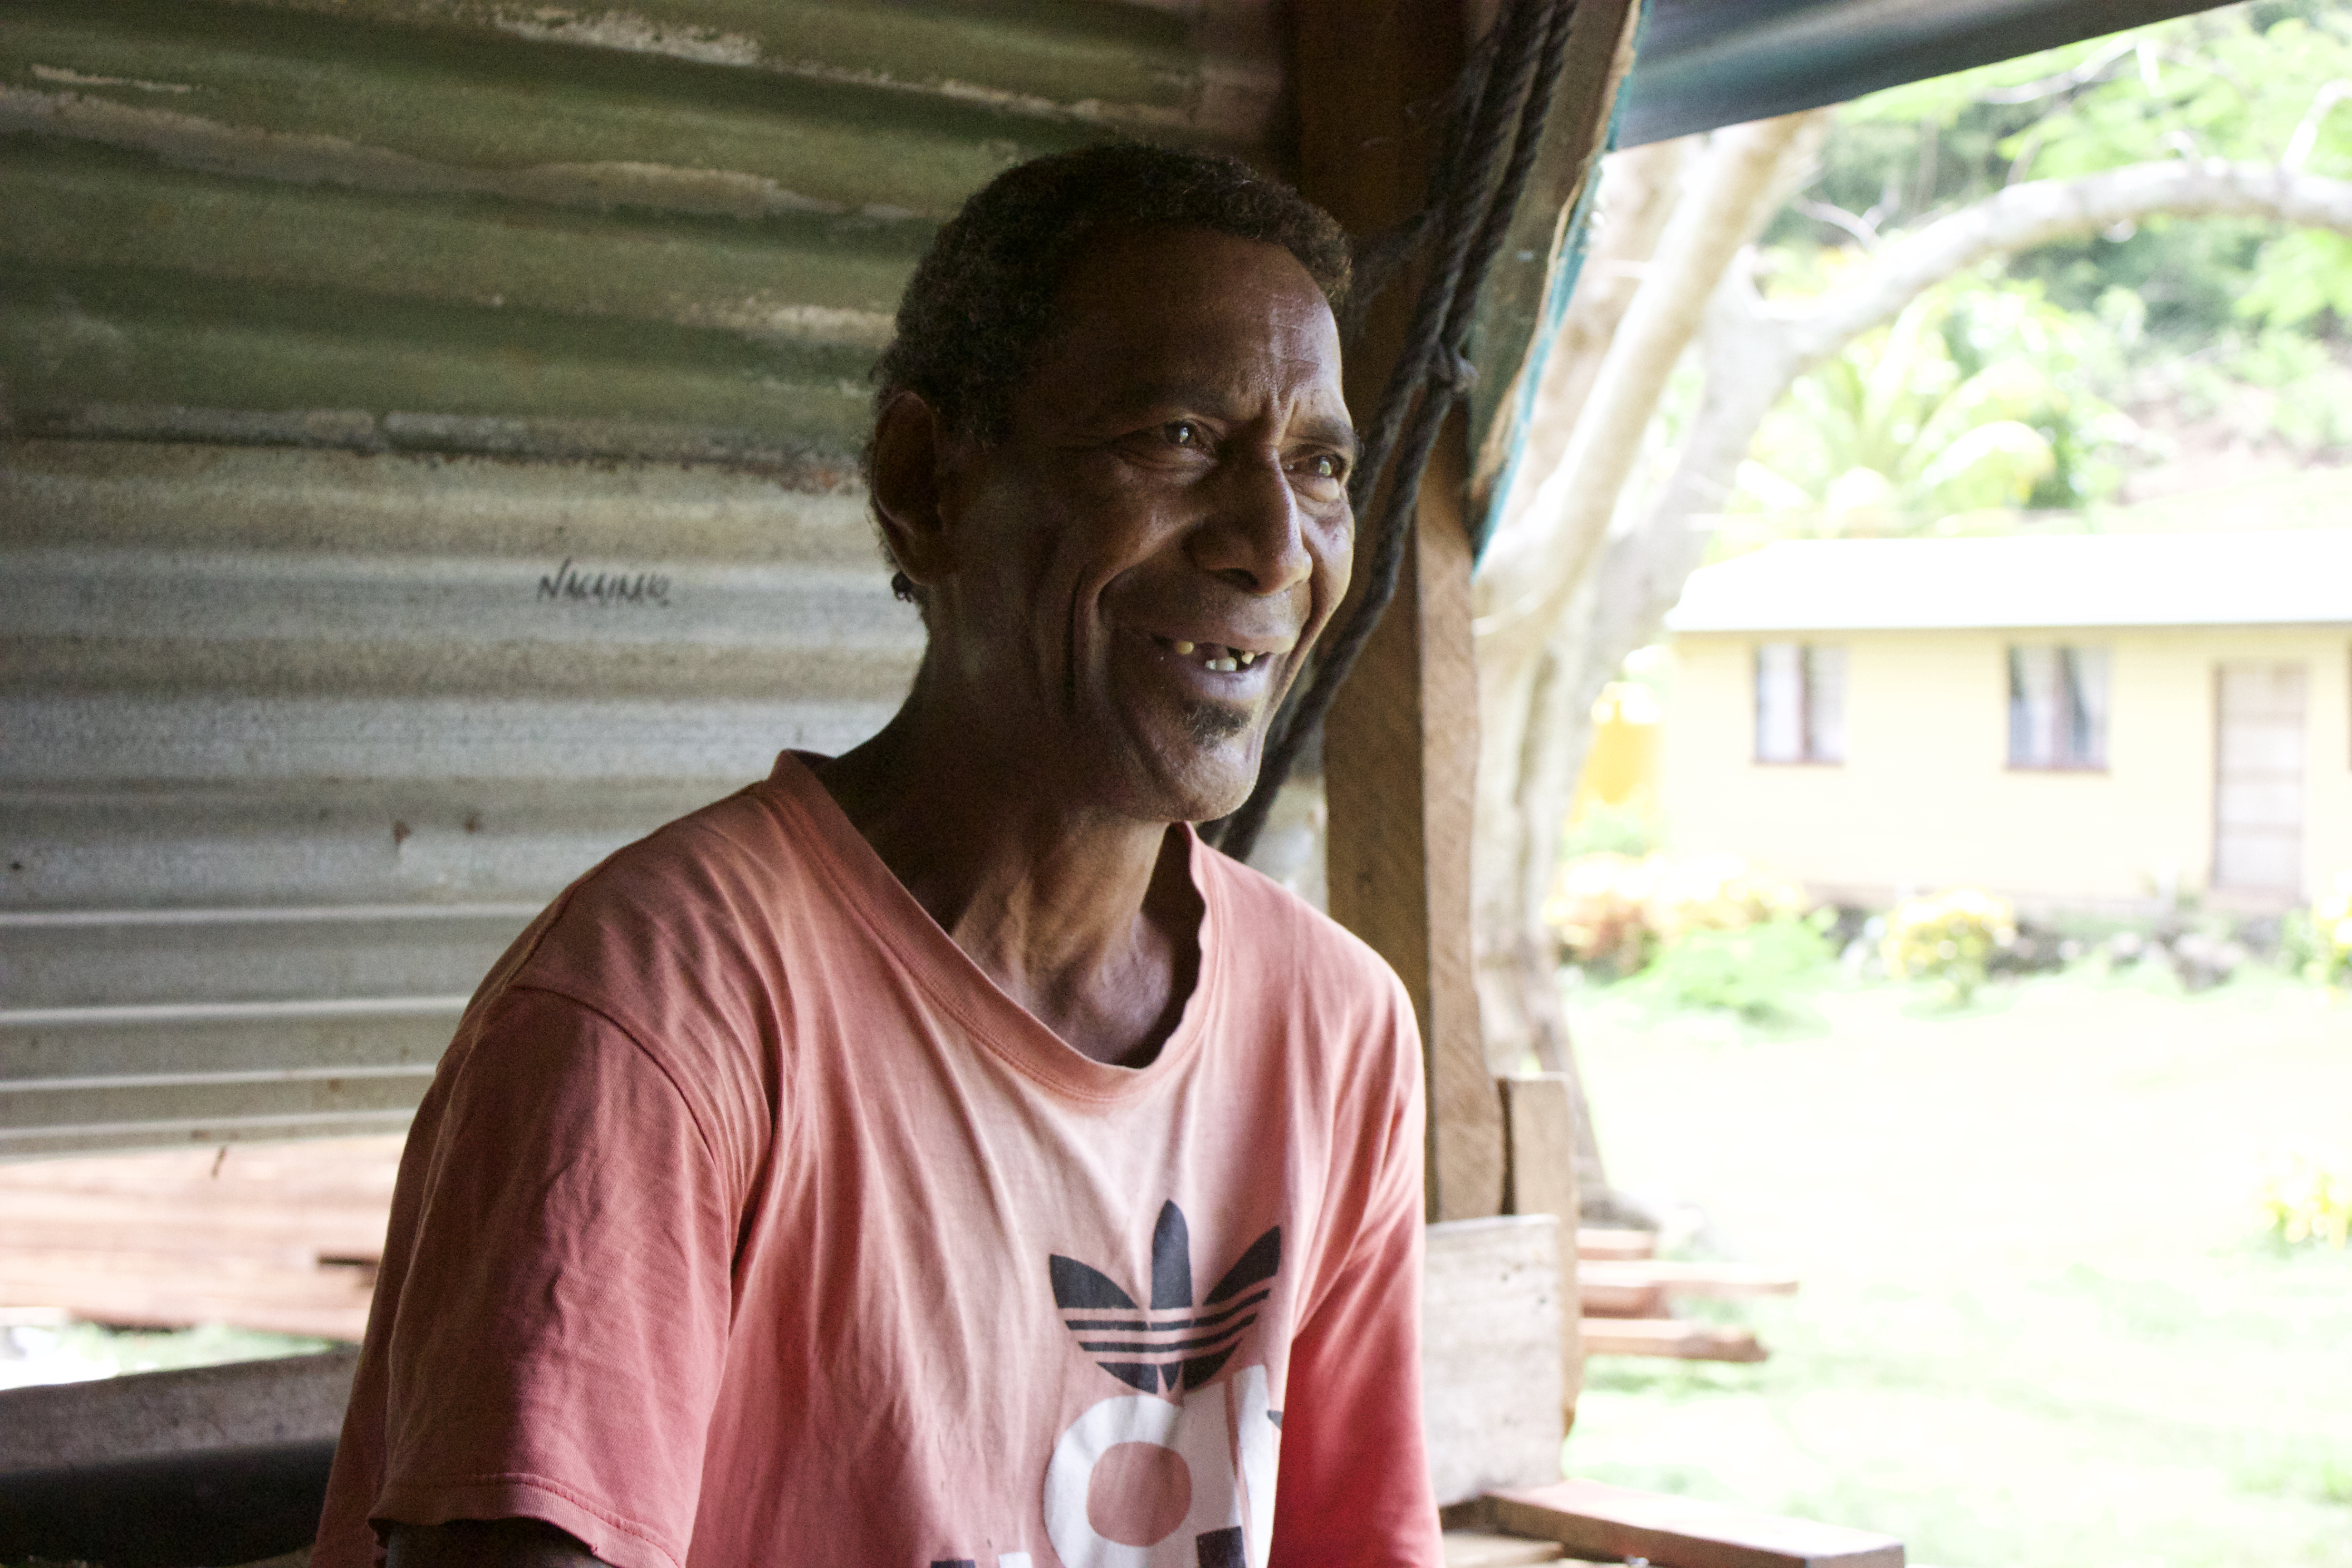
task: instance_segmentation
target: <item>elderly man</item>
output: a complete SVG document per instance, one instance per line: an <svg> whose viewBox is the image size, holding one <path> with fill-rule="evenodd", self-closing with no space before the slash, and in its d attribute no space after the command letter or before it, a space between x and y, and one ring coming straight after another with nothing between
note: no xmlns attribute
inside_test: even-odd
<svg viewBox="0 0 2352 1568"><path fill-rule="evenodd" d="M880 376L867 476L898 592L919 604L929 646L905 705L881 733L837 759L786 752L771 777L618 853L561 896L484 982L417 1118L315 1563L363 1568L382 1542L394 1568L603 1561L625 1568L1102 1568L1427 1564L1438 1559L1416 1393L1422 1137L1419 1048L1402 989L1369 949L1192 833L1251 789L1267 722L1347 587L1353 532L1345 484L1353 449L1330 303L1346 287L1346 241L1325 214L1232 161L1126 147L1042 159L1001 176L945 228L909 286Z"/></svg>

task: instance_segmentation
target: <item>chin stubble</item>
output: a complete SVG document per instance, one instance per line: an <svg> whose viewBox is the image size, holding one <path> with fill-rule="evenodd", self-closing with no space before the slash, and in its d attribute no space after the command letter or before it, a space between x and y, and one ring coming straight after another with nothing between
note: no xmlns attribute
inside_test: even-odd
<svg viewBox="0 0 2352 1568"><path fill-rule="evenodd" d="M1220 704L1203 702L1188 705L1186 718L1190 737L1195 745L1204 747L1211 746L1230 739L1247 728L1251 719L1246 712Z"/></svg>

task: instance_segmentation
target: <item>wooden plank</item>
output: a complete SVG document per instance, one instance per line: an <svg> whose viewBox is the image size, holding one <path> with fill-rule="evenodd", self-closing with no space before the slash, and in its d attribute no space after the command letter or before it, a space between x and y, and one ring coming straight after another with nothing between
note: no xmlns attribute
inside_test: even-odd
<svg viewBox="0 0 2352 1568"><path fill-rule="evenodd" d="M1577 1555L1614 1560L1643 1557L1659 1568L1904 1568L1904 1547L1895 1538L1843 1527L1759 1513L1699 1500L1634 1491L1590 1481L1569 1479L1535 1489L1498 1490L1492 1498L1494 1521L1500 1530L1556 1541Z"/></svg>
<svg viewBox="0 0 2352 1568"><path fill-rule="evenodd" d="M1559 1276L1559 1226L1551 1215L1446 1223L1430 1226L1426 1234L1422 1365L1425 1434L1436 1497L1442 1505L1465 1501L1499 1486L1538 1484L1557 1478L1565 1427L1559 1398L1562 1296Z"/></svg>
<svg viewBox="0 0 2352 1568"><path fill-rule="evenodd" d="M1671 1297L1704 1297L1711 1299L1739 1299L1793 1294L1800 1290L1800 1278L1785 1270L1730 1262L1612 1261L1580 1262L1579 1272L1580 1288L1590 1310L1594 1289L1609 1291L1654 1290Z"/></svg>
<svg viewBox="0 0 2352 1568"><path fill-rule="evenodd" d="M1748 1363L1767 1360L1768 1352L1748 1329L1673 1319L1622 1319L1586 1316L1580 1326L1586 1355L1612 1354Z"/></svg>
<svg viewBox="0 0 2352 1568"><path fill-rule="evenodd" d="M206 1322L352 1341L363 1331L403 1140L396 1135L280 1144L238 1144L212 1149L0 1163L0 1307L59 1309L74 1318L128 1326L180 1327Z"/></svg>
<svg viewBox="0 0 2352 1568"><path fill-rule="evenodd" d="M1502 1209L1504 1163L1501 1108L1486 1061L1474 987L1470 921L1470 839L1477 685L1472 654L1469 542L1462 496L1468 461L1460 415L1448 422L1421 489L1415 539L1404 563L1396 596L1324 724L1329 910L1395 967L1412 999L1430 1062L1428 1207L1433 1220L1493 1215ZM1290 8L1299 129L1299 187L1359 237L1381 231L1418 210L1446 119L1446 100L1465 56L1465 19L1458 0L1366 9L1349 0L1305 0ZM1399 279L1373 304L1346 361L1346 388L1354 416L1370 419L1402 344L1420 282L1417 274Z"/></svg>
<svg viewBox="0 0 2352 1568"><path fill-rule="evenodd" d="M1564 1549L1553 1542L1471 1531L1446 1531L1442 1539L1444 1568L1517 1568L1521 1565L1557 1562L1565 1556Z"/></svg>
<svg viewBox="0 0 2352 1568"><path fill-rule="evenodd" d="M1606 1227L1581 1227L1575 1233L1579 1259L1598 1261L1645 1259L1654 1256L1656 1243L1655 1232Z"/></svg>
<svg viewBox="0 0 2352 1568"><path fill-rule="evenodd" d="M1513 1215L1549 1214L1559 1217L1563 1227L1573 1227L1580 1210L1576 1157L1576 1090L1569 1076L1560 1072L1507 1076L1500 1079L1505 1114L1507 1205ZM1566 1422L1571 1427L1584 1377L1580 1318L1592 1310L1581 1284L1580 1262L1575 1248L1562 1248L1561 1263L1563 1302L1584 1300L1582 1311L1562 1311L1562 1405Z"/></svg>
<svg viewBox="0 0 2352 1568"><path fill-rule="evenodd" d="M1578 1284L1579 1299L1583 1318L1636 1319L1654 1319L1665 1316L1664 1292L1654 1283L1628 1283L1594 1278L1587 1271L1601 1265L1581 1265Z"/></svg>

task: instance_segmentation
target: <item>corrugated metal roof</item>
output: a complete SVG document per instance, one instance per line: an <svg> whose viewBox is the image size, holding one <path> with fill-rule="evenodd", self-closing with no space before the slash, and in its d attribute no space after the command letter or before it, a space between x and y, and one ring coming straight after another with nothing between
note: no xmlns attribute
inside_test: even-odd
<svg viewBox="0 0 2352 1568"><path fill-rule="evenodd" d="M1665 624L1674 632L1753 632L2210 626L2352 625L2352 528L2242 532L2014 536L1927 540L1788 541L1698 571Z"/></svg>

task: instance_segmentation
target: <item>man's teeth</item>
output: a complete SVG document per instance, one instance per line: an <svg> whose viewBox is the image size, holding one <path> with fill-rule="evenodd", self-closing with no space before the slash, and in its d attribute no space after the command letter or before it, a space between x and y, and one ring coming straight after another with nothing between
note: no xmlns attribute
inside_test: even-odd
<svg viewBox="0 0 2352 1568"><path fill-rule="evenodd" d="M1168 646L1180 656L1192 657L1198 653L1207 669L1221 672L1232 672L1249 667L1260 657L1257 653L1223 647L1219 645L1199 645L1184 640L1171 640Z"/></svg>

